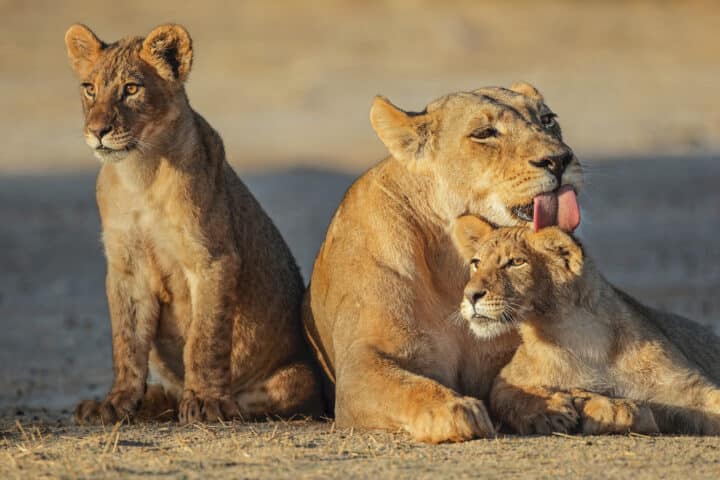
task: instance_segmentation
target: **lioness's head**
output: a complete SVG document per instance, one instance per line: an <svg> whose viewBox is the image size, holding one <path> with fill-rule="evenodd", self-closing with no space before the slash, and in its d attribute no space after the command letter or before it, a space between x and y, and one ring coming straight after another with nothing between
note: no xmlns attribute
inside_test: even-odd
<svg viewBox="0 0 720 480"><path fill-rule="evenodd" d="M535 229L558 224L569 232L579 224L579 211L575 196L582 185L582 170L573 152L564 142L555 114L546 104L541 94L531 85L521 82L510 89L494 87L448 95L430 103L422 112L404 112L382 97L375 97L370 116L373 128L393 156L413 169L432 173L443 195L459 214L468 213L482 216L497 225L510 226L534 223Z"/></svg>
<svg viewBox="0 0 720 480"><path fill-rule="evenodd" d="M137 37L127 38L111 44L104 43L89 29L82 25L72 25L66 33L65 40L72 67L81 83L81 96L85 117L84 134L86 142L94 151L96 156L103 161L120 161L136 150L142 152L158 147L168 133L168 127L180 113L180 108L186 100L183 84L190 72L192 59L192 41L186 30L179 25L165 25L157 28L144 38Z"/></svg>
<svg viewBox="0 0 720 480"><path fill-rule="evenodd" d="M471 277L465 288L461 308L462 317L469 322L472 330L478 337L489 338L511 330L518 319L530 312L542 314L553 308L582 273L584 261L583 249L573 237L556 227L548 227L535 232L528 229L515 227L494 229L491 225L474 216L462 216L457 221L454 234L455 244L463 257L469 260Z"/></svg>

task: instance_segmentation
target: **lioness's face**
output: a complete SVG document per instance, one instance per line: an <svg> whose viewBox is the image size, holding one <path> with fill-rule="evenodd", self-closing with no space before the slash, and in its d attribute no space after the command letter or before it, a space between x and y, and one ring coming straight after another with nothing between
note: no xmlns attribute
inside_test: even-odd
<svg viewBox="0 0 720 480"><path fill-rule="evenodd" d="M461 217L455 230L456 244L464 256L469 259L471 277L464 290L460 309L464 319L469 322L472 331L481 338L491 338L514 328L516 322L529 313L545 314L556 305L562 290L567 288L582 271L583 261L582 249L573 238L556 227L547 228L538 232L533 232L525 228L505 228L495 229L476 217Z"/></svg>
<svg viewBox="0 0 720 480"><path fill-rule="evenodd" d="M83 133L87 144L101 161L121 161L134 151L146 153L159 146L167 132L167 127L179 113L178 104L185 97L182 83L188 75L192 55L190 38L185 30L175 25L158 27L146 38L130 38L108 45L98 39L86 26L73 25L66 34L66 44L73 68L81 83L80 91L85 119Z"/></svg>
<svg viewBox="0 0 720 480"><path fill-rule="evenodd" d="M371 116L374 128L395 157L407 161L416 168L432 170L447 194L463 200L465 212L482 216L497 225L506 226L533 223L539 197L554 196L556 206L560 186L567 186L561 191L569 191L571 215L580 216L574 194L582 188L582 170L572 150L563 142L560 128L554 114L534 87L521 83L511 89L499 88L485 88L474 91L449 95L429 104L426 111L414 114L401 111L382 98L376 100ZM571 230L577 226L573 216L563 228Z"/></svg>

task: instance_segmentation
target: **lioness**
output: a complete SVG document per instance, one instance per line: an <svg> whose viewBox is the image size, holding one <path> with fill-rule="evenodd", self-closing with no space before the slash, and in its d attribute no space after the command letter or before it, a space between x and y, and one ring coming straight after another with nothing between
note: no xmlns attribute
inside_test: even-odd
<svg viewBox="0 0 720 480"><path fill-rule="evenodd" d="M292 254L274 225L226 161L222 140L206 121L190 107L183 84L190 73L193 54L191 39L184 27L172 25L159 26L145 38L131 37L107 45L85 26L73 25L64 36L72 66L81 83L85 141L102 163L96 186L107 264L106 288L111 317L114 377L113 386L104 401L84 401L76 408L76 419L83 423L109 422L138 413L149 374L178 405L181 422L221 420L241 416L318 414L322 407L318 378L302 336L300 317L303 283ZM152 388L145 399L158 400L158 388Z"/></svg>
<svg viewBox="0 0 720 480"><path fill-rule="evenodd" d="M562 141L560 127L539 92L529 84L519 84L510 89L492 87L444 96L417 113L404 112L382 97L375 98L370 115L372 126L392 155L368 171L349 190L333 218L316 260L304 307L304 324L318 355L336 389L335 413L337 425L406 430L417 440L429 442L458 441L495 434L483 402L498 371L505 365L518 345L518 335L512 330L488 341L473 336L464 322L453 322L465 282L463 260L452 246L452 228L456 218L467 213L481 215L499 225L563 223L564 228L572 229L580 222L575 192L582 187L582 170L571 149Z"/></svg>
<svg viewBox="0 0 720 480"><path fill-rule="evenodd" d="M567 432L573 429L579 416L573 411L573 396L585 433L648 432L720 434L720 339L708 329L688 319L648 308L612 286L600 274L573 237L554 227L535 232L524 228L494 228L476 216L459 218L456 231L458 247L471 262L472 276L464 292L462 315L472 327L483 329L485 324L517 324L523 343L495 380L490 397L491 411L520 433L549 433L550 429ZM577 393L576 388L599 394Z"/></svg>

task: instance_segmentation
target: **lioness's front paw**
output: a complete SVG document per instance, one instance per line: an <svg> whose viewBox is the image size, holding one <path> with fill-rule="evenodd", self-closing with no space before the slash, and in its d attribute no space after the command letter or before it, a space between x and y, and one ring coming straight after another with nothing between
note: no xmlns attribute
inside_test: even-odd
<svg viewBox="0 0 720 480"><path fill-rule="evenodd" d="M116 422L125 418L129 419L133 417L139 408L142 397L142 393L130 391L115 391L110 393L103 401L89 400L82 401L75 409L75 419L78 424L111 424Z"/></svg>
<svg viewBox="0 0 720 480"><path fill-rule="evenodd" d="M189 390L184 392L179 405L179 419L181 423L204 422L216 422L241 417L241 413L236 401L230 398L219 398L201 395Z"/></svg>
<svg viewBox="0 0 720 480"><path fill-rule="evenodd" d="M580 413L582 424L582 432L589 435L610 434L618 434L632 432L647 434L660 433L653 414L649 407L624 399L618 399L592 394L574 398L576 407Z"/></svg>
<svg viewBox="0 0 720 480"><path fill-rule="evenodd" d="M517 417L509 420L510 426L520 434L525 435L533 434L548 435L554 432L569 433L575 431L579 421L579 415L573 403L573 397L567 393L555 392L547 396L527 403L526 409L521 412Z"/></svg>
<svg viewBox="0 0 720 480"><path fill-rule="evenodd" d="M431 443L452 442L458 442L480 437L491 437L495 435L495 430L484 405L480 400L470 397L457 397L438 407L421 412L415 419L412 425L408 425L408 430L415 440Z"/></svg>

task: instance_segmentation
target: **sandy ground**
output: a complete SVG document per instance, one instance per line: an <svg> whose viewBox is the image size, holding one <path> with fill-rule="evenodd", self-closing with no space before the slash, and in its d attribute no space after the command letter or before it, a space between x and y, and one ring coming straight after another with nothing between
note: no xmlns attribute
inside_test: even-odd
<svg viewBox="0 0 720 480"><path fill-rule="evenodd" d="M171 424L110 429L72 427L68 413L78 399L103 395L111 382L109 323L103 289L104 262L99 241L99 225L93 197L93 173L59 176L7 176L0 179L0 322L0 477L50 476L231 476L254 477L338 476L365 477L374 475L428 477L443 472L459 476L610 477L658 478L663 477L714 478L720 470L720 438L663 437L567 438L506 438L435 447L414 444L401 434L336 431L331 422L283 422L181 427ZM720 327L720 189L720 156L587 160L588 187L581 197L584 220L581 236L609 279L647 302ZM244 177L287 237L306 277L333 211L353 177L345 174L308 169Z"/></svg>

